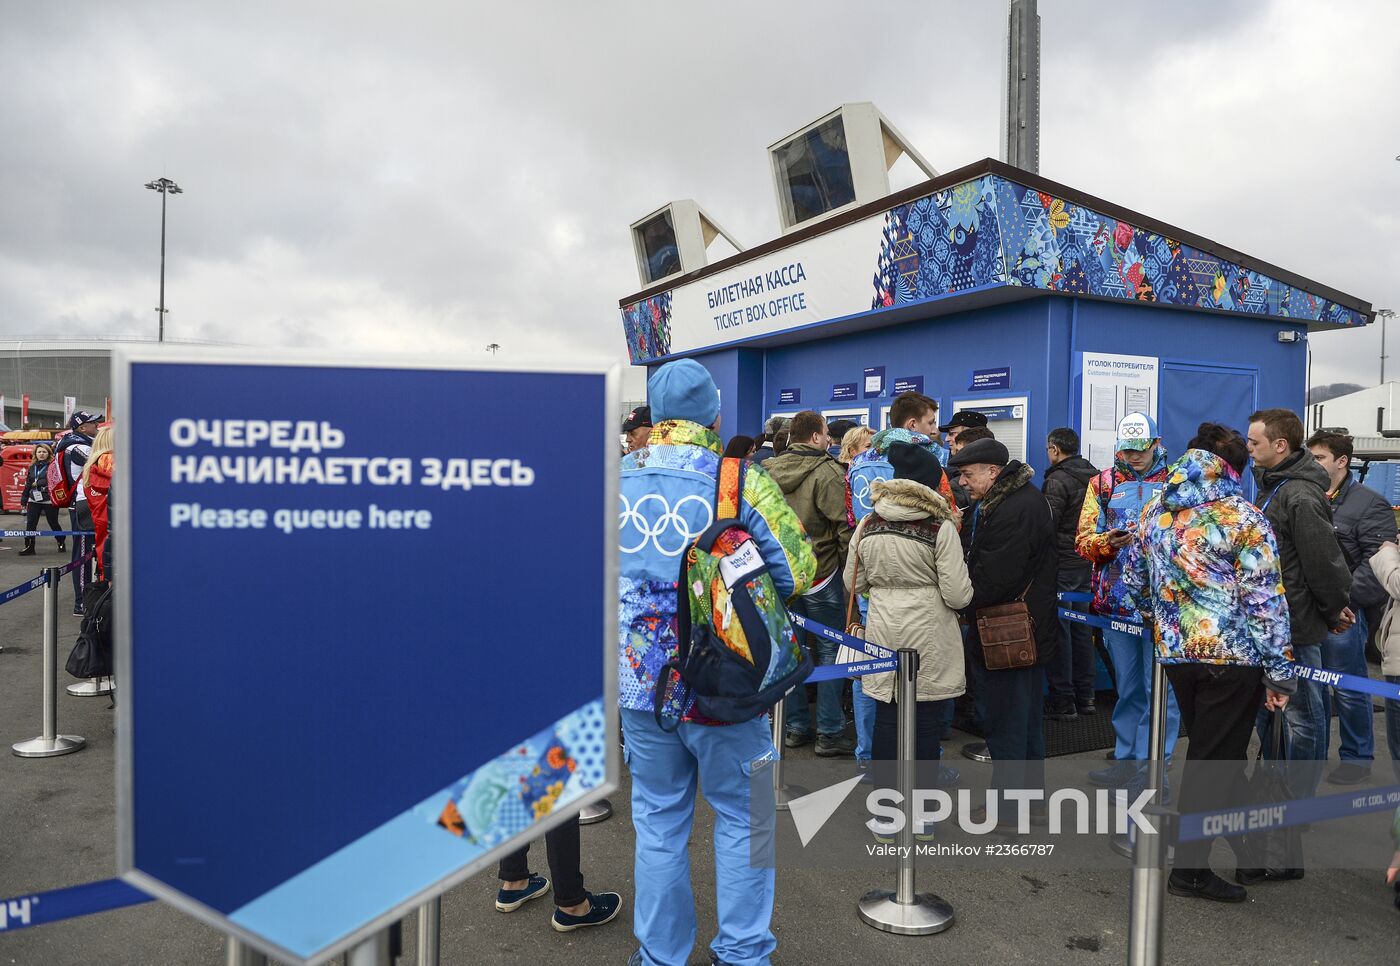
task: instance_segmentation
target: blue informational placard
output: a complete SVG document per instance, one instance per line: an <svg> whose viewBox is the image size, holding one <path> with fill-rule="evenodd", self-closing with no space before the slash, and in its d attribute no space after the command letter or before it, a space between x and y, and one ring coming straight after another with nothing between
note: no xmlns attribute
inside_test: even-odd
<svg viewBox="0 0 1400 966"><path fill-rule="evenodd" d="M899 377L895 378L893 385L893 394L896 396L909 392L923 394L924 376L919 376Z"/></svg>
<svg viewBox="0 0 1400 966"><path fill-rule="evenodd" d="M114 359L120 473L114 542L118 550L118 865L126 881L289 963L332 956L607 794L617 779L616 707L616 370L611 368L509 371L344 362L310 364L290 355L235 361L223 356L123 355ZM568 431L522 432L522 398L567 415Z"/></svg>
<svg viewBox="0 0 1400 966"><path fill-rule="evenodd" d="M863 370L863 382L864 398L873 398L882 396L884 394L886 367L868 367Z"/></svg>
<svg viewBox="0 0 1400 966"><path fill-rule="evenodd" d="M795 388L791 389L782 389L779 393L779 405L789 405L800 404L801 400L801 392L800 388Z"/></svg>
<svg viewBox="0 0 1400 966"><path fill-rule="evenodd" d="M1011 385L1011 372L1010 367L1001 367L993 369L973 370L968 389L974 391L993 390L1008 390Z"/></svg>
<svg viewBox="0 0 1400 966"><path fill-rule="evenodd" d="M854 401L859 399L859 383L845 383L832 385L831 401Z"/></svg>

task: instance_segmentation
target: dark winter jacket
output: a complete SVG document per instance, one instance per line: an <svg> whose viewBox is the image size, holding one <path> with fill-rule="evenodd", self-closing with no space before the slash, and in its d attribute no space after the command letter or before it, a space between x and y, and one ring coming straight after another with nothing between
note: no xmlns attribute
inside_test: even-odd
<svg viewBox="0 0 1400 966"><path fill-rule="evenodd" d="M1376 577L1369 562L1383 543L1396 541L1397 528L1393 511L1384 498L1374 490L1356 482L1349 474L1338 491L1331 495L1333 527L1348 565L1352 572L1351 605L1354 610L1373 607L1389 600L1389 596Z"/></svg>
<svg viewBox="0 0 1400 966"><path fill-rule="evenodd" d="M835 571L844 569L847 549L854 529L847 519L845 468L825 451L800 443L766 461L764 467L781 489L788 504L796 514L809 536L816 559L816 581L820 582Z"/></svg>
<svg viewBox="0 0 1400 966"><path fill-rule="evenodd" d="M47 475L49 460L37 461L32 461L27 470L21 502L26 507L31 502L38 504L46 504L50 502Z"/></svg>
<svg viewBox="0 0 1400 966"><path fill-rule="evenodd" d="M1035 471L1015 459L1002 472L984 498L976 503L962 530L967 550L967 564L973 587L973 598L964 612L970 626L970 642L979 645L975 614L978 608L1013 602L1023 593L1036 627L1037 663L1043 665L1053 659L1059 646L1060 627L1056 612L1057 551L1051 511L1043 494L1031 483ZM979 662L983 659L980 645L970 649Z"/></svg>
<svg viewBox="0 0 1400 966"><path fill-rule="evenodd" d="M1322 643L1349 603L1352 576L1333 528L1330 503L1327 494L1331 481L1308 450L1300 450L1273 469L1253 468L1258 488L1256 500L1276 533L1291 619L1292 643L1295 647Z"/></svg>
<svg viewBox="0 0 1400 966"><path fill-rule="evenodd" d="M1050 506L1056 534L1059 559L1059 569L1063 572L1087 572L1092 565L1076 551L1076 541L1079 518L1089 481L1099 472L1089 461L1080 455L1074 455L1048 468L1045 474L1042 490Z"/></svg>

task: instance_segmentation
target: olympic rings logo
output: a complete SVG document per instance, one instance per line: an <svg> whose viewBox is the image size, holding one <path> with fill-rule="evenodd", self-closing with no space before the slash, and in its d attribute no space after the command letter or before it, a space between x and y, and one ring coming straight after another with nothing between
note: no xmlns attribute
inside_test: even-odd
<svg viewBox="0 0 1400 966"><path fill-rule="evenodd" d="M657 494L645 494L632 505L624 495L620 497L622 505L619 520L619 532L624 533L630 527L641 538L631 547L624 542L620 547L621 553L634 553L644 548L649 543L661 554L668 557L678 557L693 540L702 534L713 521L714 509L704 497L692 494L682 498L672 507L664 496ZM692 501L704 512L703 521L693 530L681 510ZM642 509L650 502L658 504L661 512L650 522Z"/></svg>
<svg viewBox="0 0 1400 966"><path fill-rule="evenodd" d="M870 498L872 485L871 481L861 476L857 486L853 488L852 495L853 502L858 505L865 508L871 508Z"/></svg>

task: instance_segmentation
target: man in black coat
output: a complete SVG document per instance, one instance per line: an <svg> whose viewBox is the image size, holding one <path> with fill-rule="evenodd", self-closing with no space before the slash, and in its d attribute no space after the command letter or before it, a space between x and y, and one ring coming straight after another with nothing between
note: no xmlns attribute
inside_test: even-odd
<svg viewBox="0 0 1400 966"><path fill-rule="evenodd" d="M1375 627L1389 596L1368 563L1382 545L1397 538L1395 516L1388 502L1378 492L1355 481L1350 472L1353 453L1352 436L1318 431L1306 443L1320 468L1328 474L1333 527L1352 576L1350 606L1356 617L1356 623L1344 631L1329 634L1322 644L1322 668L1365 677L1369 675L1365 651L1369 628ZM1336 703L1340 741L1340 765L1327 776L1331 784L1356 784L1369 778L1373 759L1373 711L1370 697L1360 692L1321 688L1325 718L1329 717L1332 703ZM1329 733L1325 730L1323 758Z"/></svg>
<svg viewBox="0 0 1400 966"><path fill-rule="evenodd" d="M1043 788L1044 746L1042 728L1044 665L1056 657L1059 645L1056 599L1057 554L1050 506L1031 482L1035 471L1019 461L1012 461L1004 444L991 438L970 443L949 460L975 503L963 525L973 597L966 611L973 655L983 670L985 702L985 736L994 765L993 786L1000 788ZM1037 658L1034 666L1007 670L987 670L975 620L979 609L1024 599L1035 623ZM1011 816L1002 814L998 823L1007 824Z"/></svg>
<svg viewBox="0 0 1400 966"><path fill-rule="evenodd" d="M1047 436L1046 449L1049 465L1041 488L1051 509L1057 544L1057 590L1088 594L1093 566L1076 551L1077 527L1088 484L1099 471L1080 452L1080 437L1071 427L1053 429ZM1080 714L1095 714L1094 680L1096 671L1092 629L1085 624L1061 620L1060 650L1056 660L1047 666L1049 692L1045 715L1072 721ZM1088 612L1087 603L1071 603L1065 607Z"/></svg>

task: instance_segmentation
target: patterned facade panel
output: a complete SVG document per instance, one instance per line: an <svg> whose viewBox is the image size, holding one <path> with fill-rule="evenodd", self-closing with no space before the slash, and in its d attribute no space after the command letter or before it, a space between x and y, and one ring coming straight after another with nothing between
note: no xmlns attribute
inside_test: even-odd
<svg viewBox="0 0 1400 966"><path fill-rule="evenodd" d="M624 330L630 359L633 364L639 364L669 355L671 348L671 331L670 327L672 298L670 291L632 304L623 309Z"/></svg>
<svg viewBox="0 0 1400 966"><path fill-rule="evenodd" d="M805 271L800 284L767 284L762 271L720 289L731 293L716 302L694 297L712 282L702 278L676 290L631 304L622 311L629 353L635 365L664 358L674 351L685 354L826 320L913 303L943 300L968 291L1003 285L1074 295L1085 295L1348 326L1364 325L1367 319L1360 313L1173 238L995 175L985 175L783 249L780 257ZM746 319L766 319L791 309L783 324L745 329L735 308L748 301ZM761 266L778 256L770 252L748 264ZM837 235L859 244L835 246Z"/></svg>
<svg viewBox="0 0 1400 966"><path fill-rule="evenodd" d="M995 178L985 177L917 200L887 212L876 267L872 310L910 302L927 300L1006 281L993 192Z"/></svg>
<svg viewBox="0 0 1400 966"><path fill-rule="evenodd" d="M995 197L1005 255L1007 284L1065 293L1174 304L1198 308L1347 325L1362 325L1367 320L1359 313L1169 237L1096 212L1070 201L996 177Z"/></svg>

